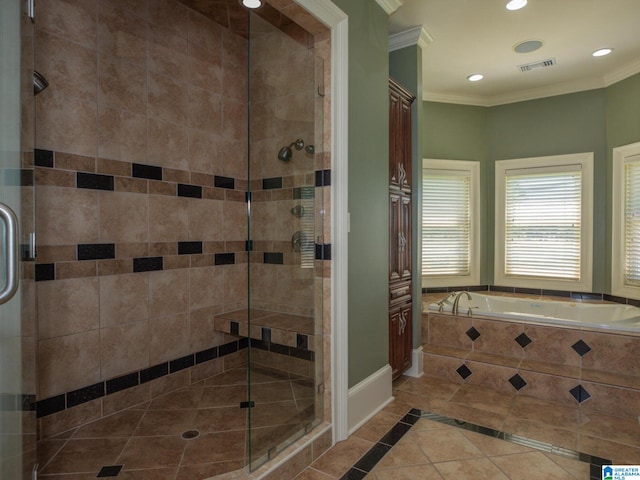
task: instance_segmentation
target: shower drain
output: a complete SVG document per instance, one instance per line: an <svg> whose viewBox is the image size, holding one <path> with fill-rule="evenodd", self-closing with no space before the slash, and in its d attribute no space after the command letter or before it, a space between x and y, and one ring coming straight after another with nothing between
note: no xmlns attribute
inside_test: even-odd
<svg viewBox="0 0 640 480"><path fill-rule="evenodd" d="M196 438L200 435L200 432L196 430L189 430L184 432L183 432L181 436L183 439L190 440Z"/></svg>

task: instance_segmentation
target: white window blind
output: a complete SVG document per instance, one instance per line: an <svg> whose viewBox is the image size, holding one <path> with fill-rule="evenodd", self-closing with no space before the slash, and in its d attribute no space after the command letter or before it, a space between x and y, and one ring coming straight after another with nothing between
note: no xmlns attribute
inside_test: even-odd
<svg viewBox="0 0 640 480"><path fill-rule="evenodd" d="M422 217L422 276L441 276L445 275L458 276L470 275L471 263L471 236L472 232L471 197L471 177L469 171L460 171L424 169L422 190L423 194Z"/></svg>
<svg viewBox="0 0 640 480"><path fill-rule="evenodd" d="M624 224L625 228L624 239L624 272L625 282L627 285L640 286L640 161L635 161L625 164L625 188L624 211Z"/></svg>
<svg viewBox="0 0 640 480"><path fill-rule="evenodd" d="M519 276L581 281L581 262L582 174L580 165L514 170L507 170L505 180L505 275L510 276Z"/></svg>

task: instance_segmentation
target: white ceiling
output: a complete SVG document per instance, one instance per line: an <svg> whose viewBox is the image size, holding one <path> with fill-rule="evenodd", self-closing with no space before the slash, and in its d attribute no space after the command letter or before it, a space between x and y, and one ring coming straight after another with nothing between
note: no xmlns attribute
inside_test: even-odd
<svg viewBox="0 0 640 480"><path fill-rule="evenodd" d="M640 72L640 0L529 0L527 6L517 11L508 11L505 7L507 0L400 0L401 5L390 17L390 36L421 25L427 44L422 50L423 60L423 98L427 100L489 106L591 89L604 87ZM519 54L512 49L517 43L533 39L543 41L543 47L534 52ZM521 72L517 65L544 60L555 57L556 66ZM596 58L591 56L592 52L603 47L615 48L613 53L605 57ZM472 73L483 73L484 79L478 82L470 82L465 78Z"/></svg>

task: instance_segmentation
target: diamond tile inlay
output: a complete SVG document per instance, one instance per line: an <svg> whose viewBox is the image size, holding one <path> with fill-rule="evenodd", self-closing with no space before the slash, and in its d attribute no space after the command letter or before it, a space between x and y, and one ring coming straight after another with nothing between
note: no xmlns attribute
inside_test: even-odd
<svg viewBox="0 0 640 480"><path fill-rule="evenodd" d="M523 348L530 344L532 341L525 333L521 333L518 337L515 338L515 341Z"/></svg>
<svg viewBox="0 0 640 480"><path fill-rule="evenodd" d="M577 353L582 357L590 351L591 351L591 347L581 339L574 344L572 346L573 350Z"/></svg>
<svg viewBox="0 0 640 480"><path fill-rule="evenodd" d="M118 476L120 472L123 467L123 465L114 465L112 466L103 466L97 476L97 478L116 477Z"/></svg>
<svg viewBox="0 0 640 480"><path fill-rule="evenodd" d="M508 380L511 385L518 391L522 389L523 387L527 385L527 382L518 374L516 374L513 376Z"/></svg>
<svg viewBox="0 0 640 480"><path fill-rule="evenodd" d="M590 393L581 385L577 385L577 386L570 390L571 395L575 398L578 403L581 403L591 397Z"/></svg>
<svg viewBox="0 0 640 480"><path fill-rule="evenodd" d="M464 364L463 364L455 371L464 379L468 378L472 373L472 371Z"/></svg>
<svg viewBox="0 0 640 480"><path fill-rule="evenodd" d="M472 327L470 329L466 331L467 336L473 341L475 341L480 335L480 334L476 328Z"/></svg>

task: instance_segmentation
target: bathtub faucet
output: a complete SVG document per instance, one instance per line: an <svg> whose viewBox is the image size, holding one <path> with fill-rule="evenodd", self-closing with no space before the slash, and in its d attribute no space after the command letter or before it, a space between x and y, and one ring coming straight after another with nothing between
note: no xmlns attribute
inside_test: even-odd
<svg viewBox="0 0 640 480"><path fill-rule="evenodd" d="M460 291L462 292L458 292L455 298L453 305L452 312L455 315L459 314L458 313L459 307L459 302L462 295L466 295L467 299L470 300L472 299L471 295L466 291Z"/></svg>
<svg viewBox="0 0 640 480"><path fill-rule="evenodd" d="M448 301L451 297L456 295L456 292L451 292L443 299L436 303L439 307L439 312L443 312L444 306Z"/></svg>

